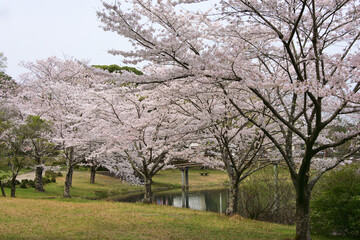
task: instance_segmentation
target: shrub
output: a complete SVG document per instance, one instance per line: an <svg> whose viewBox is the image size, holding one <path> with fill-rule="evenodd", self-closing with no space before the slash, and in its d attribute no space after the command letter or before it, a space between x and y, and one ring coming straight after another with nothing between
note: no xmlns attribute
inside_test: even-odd
<svg viewBox="0 0 360 240"><path fill-rule="evenodd" d="M255 175L248 178L246 182L240 184L239 195L239 212L243 217L254 219L285 224L293 224L295 220L294 217L295 210L294 195L291 184L284 176L278 178L278 187L275 183L273 173L268 171L262 171L264 172L259 172Z"/></svg>
<svg viewBox="0 0 360 240"><path fill-rule="evenodd" d="M8 181L3 183L3 187L10 188L11 188L11 183L12 182Z"/></svg>
<svg viewBox="0 0 360 240"><path fill-rule="evenodd" d="M53 177L49 180L53 183L56 183L56 179L57 178Z"/></svg>
<svg viewBox="0 0 360 240"><path fill-rule="evenodd" d="M61 172L57 172L56 175L58 177L63 177L63 174Z"/></svg>
<svg viewBox="0 0 360 240"><path fill-rule="evenodd" d="M57 174L52 170L47 170L45 173L45 178L47 178L51 179L52 177L56 177Z"/></svg>
<svg viewBox="0 0 360 240"><path fill-rule="evenodd" d="M29 186L33 188L35 188L35 182L33 180L29 180L28 183Z"/></svg>
<svg viewBox="0 0 360 240"><path fill-rule="evenodd" d="M44 185L52 182L51 181L49 178L48 178L43 178L43 183Z"/></svg>
<svg viewBox="0 0 360 240"><path fill-rule="evenodd" d="M311 214L312 230L315 233L320 233L330 235L339 235L355 237L360 237L360 165L344 166L341 169L331 172L321 180L318 185L312 201L312 210Z"/></svg>

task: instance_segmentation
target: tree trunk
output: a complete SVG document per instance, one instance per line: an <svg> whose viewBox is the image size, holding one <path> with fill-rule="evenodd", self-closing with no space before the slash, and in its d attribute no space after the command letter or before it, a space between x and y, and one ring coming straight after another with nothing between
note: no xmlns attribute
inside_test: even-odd
<svg viewBox="0 0 360 240"><path fill-rule="evenodd" d="M73 167L71 164L71 167L69 169L69 187L72 187L73 171Z"/></svg>
<svg viewBox="0 0 360 240"><path fill-rule="evenodd" d="M239 189L239 185L237 181L231 180L230 183L229 193L228 200L228 206L226 210L226 215L232 215L237 214L238 197Z"/></svg>
<svg viewBox="0 0 360 240"><path fill-rule="evenodd" d="M311 240L310 231L310 220L309 216L310 212L310 194L305 194L302 196L297 196L296 205L296 235L295 240Z"/></svg>
<svg viewBox="0 0 360 240"><path fill-rule="evenodd" d="M12 177L11 182L11 197L15 197L16 187L16 179L17 175L16 175Z"/></svg>
<svg viewBox="0 0 360 240"><path fill-rule="evenodd" d="M70 196L70 188L72 184L73 165L74 153L74 149L73 147L69 147L65 150L67 150L66 155L67 153L67 170L66 174L64 190L63 197L69 198Z"/></svg>
<svg viewBox="0 0 360 240"><path fill-rule="evenodd" d="M4 197L6 197L5 190L4 192L4 187L0 179L0 186L3 198Z"/></svg>
<svg viewBox="0 0 360 240"><path fill-rule="evenodd" d="M95 184L95 178L97 166L91 166L90 171L91 169L90 184Z"/></svg>
<svg viewBox="0 0 360 240"><path fill-rule="evenodd" d="M35 189L41 192L44 192L45 191L43 185L42 177L43 169L41 166L37 166L39 167L36 167L36 171L35 184Z"/></svg>
<svg viewBox="0 0 360 240"><path fill-rule="evenodd" d="M69 198L70 196L70 191L71 183L70 183L72 176L72 171L73 173L72 168L74 168L70 165L69 167L68 165L68 169L66 175L64 190L63 197Z"/></svg>
<svg viewBox="0 0 360 240"><path fill-rule="evenodd" d="M147 179L145 179L145 195L143 201L143 203L152 203L152 196L151 183L151 181L152 183L151 178Z"/></svg>

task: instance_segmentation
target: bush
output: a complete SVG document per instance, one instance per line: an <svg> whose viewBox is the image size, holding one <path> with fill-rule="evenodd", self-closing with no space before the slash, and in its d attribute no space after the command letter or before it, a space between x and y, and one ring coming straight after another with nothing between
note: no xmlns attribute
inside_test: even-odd
<svg viewBox="0 0 360 240"><path fill-rule="evenodd" d="M3 186L7 188L11 188L11 180L7 180L9 181L3 183ZM21 185L21 182L17 180L15 180L15 185Z"/></svg>
<svg viewBox="0 0 360 240"><path fill-rule="evenodd" d="M335 170L324 177L318 185L312 201L312 210L311 214L312 230L315 233L320 233L330 235L339 235L355 237L360 237L360 165L344 166L340 170Z"/></svg>
<svg viewBox="0 0 360 240"><path fill-rule="evenodd" d="M45 173L45 178L47 178L51 179L52 177L56 177L57 176L57 172L56 174L53 170L47 170Z"/></svg>
<svg viewBox="0 0 360 240"><path fill-rule="evenodd" d="M21 179L21 184L27 184L28 183L28 179L23 179L22 181Z"/></svg>
<svg viewBox="0 0 360 240"><path fill-rule="evenodd" d="M44 185L52 182L51 181L49 178L48 178L43 178L43 183Z"/></svg>
<svg viewBox="0 0 360 240"><path fill-rule="evenodd" d="M33 188L35 188L35 182L33 180L29 180L28 183L29 186Z"/></svg>
<svg viewBox="0 0 360 240"><path fill-rule="evenodd" d="M3 187L10 188L11 188L11 182L9 181L5 182L3 182Z"/></svg>
<svg viewBox="0 0 360 240"><path fill-rule="evenodd" d="M53 177L49 180L53 183L56 183L56 179L57 178Z"/></svg>
<svg viewBox="0 0 360 240"><path fill-rule="evenodd" d="M56 175L58 177L63 177L63 174L61 172L57 172Z"/></svg>
<svg viewBox="0 0 360 240"><path fill-rule="evenodd" d="M278 181L278 187L275 183L273 173L268 170L268 171L259 172L254 175L249 177L245 182L240 184L239 195L239 214L244 217L259 220L287 224L294 224L295 204L294 202L295 196L291 185L284 176L279 176Z"/></svg>

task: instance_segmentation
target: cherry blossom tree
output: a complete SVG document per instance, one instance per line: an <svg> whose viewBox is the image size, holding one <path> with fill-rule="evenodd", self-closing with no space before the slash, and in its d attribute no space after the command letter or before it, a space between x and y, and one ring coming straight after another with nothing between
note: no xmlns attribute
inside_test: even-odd
<svg viewBox="0 0 360 240"><path fill-rule="evenodd" d="M106 151L110 154L117 154L122 165L124 160L130 164L134 172L144 181L145 189L145 193L144 202L149 203L151 199L152 192L151 187L153 176L166 166L171 160L170 153L174 145L180 137L177 132L179 120L178 115L170 110L166 100L155 88L145 89L136 86L132 84L128 85L121 82L116 82L106 83L97 87L94 94L98 99L97 103L98 107L98 118L102 120L98 122L98 129L101 129L107 142ZM112 164L108 161L107 165L118 167L117 164Z"/></svg>
<svg viewBox="0 0 360 240"><path fill-rule="evenodd" d="M95 184L95 180L96 174L97 169L107 162L108 157L106 155L103 150L103 145L106 144L106 141L101 139L93 138L93 139L88 141L87 145L87 150L84 157L85 157L84 161L86 162L82 163L90 167L90 184Z"/></svg>
<svg viewBox="0 0 360 240"><path fill-rule="evenodd" d="M116 32L129 39L135 46L134 51L109 50L114 55L120 54L126 57L130 63L145 61L162 66L168 70L142 79L142 83L165 83L170 81L184 79L189 80L202 78L204 84L212 84L222 89L223 93L240 114L256 126L271 140L287 164L296 193L296 239L310 239L309 207L312 189L323 174L332 169L359 150L359 146L354 144L346 154L315 172L311 171L313 158L324 150L334 148L353 140L359 136L359 87L359 55L356 49L360 35L359 30L360 4L357 0L299 1L245 1L221 0L217 1L195 0L154 1L148 0L124 1L132 4L131 9L118 3L103 3L105 9L98 12L98 16L103 23L104 30ZM272 114L268 116L275 123L268 126L264 124L264 118L251 118L253 110L243 109L238 97L243 87L247 88L253 95ZM344 121L353 123L347 131L329 138L329 130ZM213 9L207 8L202 12L193 12L187 9L189 3L194 8L204 3L216 3Z"/></svg>
<svg viewBox="0 0 360 240"><path fill-rule="evenodd" d="M71 59L67 60L60 60L55 57L50 57L44 60L39 60L35 63L25 63L22 65L30 71L23 75L23 80L22 89L18 99L19 105L25 113L40 116L45 119L54 123L53 128L54 135L51 140L61 147L67 164L67 170L64 191L64 197L70 197L69 189L70 189L72 182L73 167L84 160L86 146L91 136L89 129L90 125L87 124L89 117L94 107L86 94L92 83L92 73L84 64Z"/></svg>
<svg viewBox="0 0 360 240"><path fill-rule="evenodd" d="M54 57L23 65L31 71L23 76L24 82L20 96L22 108L30 114L36 114L54 123L53 129L55 136L51 139L61 146L67 163L67 170L64 191L64 197L69 197L73 171L74 166L80 163L89 164L96 162L107 167L112 166L111 170L117 169L117 174L125 175L128 180L129 167L122 168L124 159L143 177L146 183L146 200L149 201L151 193L151 177L164 167L165 159L167 152L166 147L158 149L166 137L159 134L157 125L164 124L164 119L158 121L156 113L159 106L150 104L145 108L143 103L148 97L147 93L143 96L139 96L139 90L126 86L118 85L115 81L107 82L108 74L101 70L97 70L89 67L84 63L68 60L62 61ZM111 159L112 152L123 152L123 156L119 158ZM120 75L130 77L135 74L129 72ZM144 168L136 167L140 158L141 167L145 164ZM154 147L148 146L154 142L160 143ZM145 156L146 160L140 157L141 153ZM116 112L119 107L120 112Z"/></svg>
<svg viewBox="0 0 360 240"><path fill-rule="evenodd" d="M90 166L90 184L95 184L95 182L96 172L100 166L101 165L99 165L97 160L99 160L95 157L88 159L86 159L86 161Z"/></svg>
<svg viewBox="0 0 360 240"><path fill-rule="evenodd" d="M168 84L170 89L162 94L169 97L171 103L183 117L188 119L187 127L186 125L183 131L188 131L187 135L193 133L189 140L193 143L196 143L197 152L202 152L206 155L214 155L210 161L205 161L204 157L196 156L198 162L214 166L218 165L215 158L220 159L223 163L216 168L225 169L229 178L229 189L228 206L226 212L227 215L232 215L237 213L237 203L239 196L239 184L251 174L269 165L271 162L265 153L269 147L264 134L246 118L241 115L237 111L223 94L221 89L211 85L205 85L199 81L191 81L187 82L181 81L181 84L174 81ZM245 101L249 95L243 88L243 108L255 108L256 103L249 101ZM251 115L253 119L260 118L264 118L264 109L259 109L259 112ZM268 125L273 121L269 117L264 125ZM188 87L184 88L184 84L196 90L189 92Z"/></svg>

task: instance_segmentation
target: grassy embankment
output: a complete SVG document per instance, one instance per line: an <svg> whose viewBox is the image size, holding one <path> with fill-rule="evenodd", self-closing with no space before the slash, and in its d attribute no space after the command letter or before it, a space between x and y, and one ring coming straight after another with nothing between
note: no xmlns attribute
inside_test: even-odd
<svg viewBox="0 0 360 240"><path fill-rule="evenodd" d="M88 200L141 190L141 187L124 184L117 180L106 176L97 175L96 184L89 184L89 172L75 172L71 192L73 198L64 200L61 196L63 189L64 178L58 178L56 183L45 185L46 193L38 193L32 188L25 189L17 188L17 199L5 198L0 197L0 239L242 239L246 240L259 239L291 239L294 234L294 227L244 219L240 217L228 217L219 214L164 206L135 204L114 202ZM200 176L199 171L191 170L190 175L190 188L216 187L222 184L227 177L223 172L210 171L209 176ZM174 188L180 186L181 180L181 173L177 170L168 170L160 173L154 180L154 189ZM312 239L337 239L316 236ZM48 198L54 200L41 199Z"/></svg>

